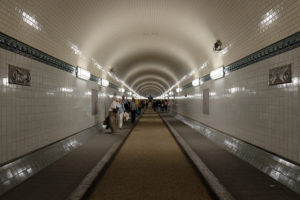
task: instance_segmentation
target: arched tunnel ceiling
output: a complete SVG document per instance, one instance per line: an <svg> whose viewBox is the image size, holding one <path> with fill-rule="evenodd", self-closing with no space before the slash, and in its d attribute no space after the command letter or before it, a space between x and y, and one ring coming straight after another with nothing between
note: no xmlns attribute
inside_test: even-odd
<svg viewBox="0 0 300 200"><path fill-rule="evenodd" d="M228 0L224 1L216 0L174 0L170 1L162 0L67 0L63 1L59 0L2 0L2 12L0 12L0 27L1 31L26 43L73 65L82 67L87 69L97 76L107 78L107 74L98 69L91 61L93 59L106 69L111 71L128 85L145 93L153 93L158 94L167 89L187 74L194 70L196 71L190 79L207 74L213 69L230 63L259 49L298 31L300 27L299 23L285 23L287 19L294 21L300 21L299 8L299 0L263 0L244 1ZM213 44L217 39L221 40L226 50L221 54L212 51ZM23 19L24 12L31 16L37 24L38 29L26 24ZM200 68L204 62L208 62L206 68Z"/></svg>

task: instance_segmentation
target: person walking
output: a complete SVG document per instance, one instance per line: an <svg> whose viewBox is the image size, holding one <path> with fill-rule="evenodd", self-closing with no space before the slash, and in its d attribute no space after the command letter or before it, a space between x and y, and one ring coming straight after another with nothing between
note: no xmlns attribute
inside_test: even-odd
<svg viewBox="0 0 300 200"><path fill-rule="evenodd" d="M131 122L134 123L135 122L135 118L137 109L137 105L135 100L133 97L132 100L130 104L131 116Z"/></svg>
<svg viewBox="0 0 300 200"><path fill-rule="evenodd" d="M109 124L111 129L111 133L115 133L117 129L116 124L116 114L118 111L116 99L116 97L113 97L112 99L112 103L110 104L109 113Z"/></svg>
<svg viewBox="0 0 300 200"><path fill-rule="evenodd" d="M121 99L119 99L117 105L118 110L117 113L118 119L118 123L119 129L122 129L123 123L123 118L125 110L124 106Z"/></svg>

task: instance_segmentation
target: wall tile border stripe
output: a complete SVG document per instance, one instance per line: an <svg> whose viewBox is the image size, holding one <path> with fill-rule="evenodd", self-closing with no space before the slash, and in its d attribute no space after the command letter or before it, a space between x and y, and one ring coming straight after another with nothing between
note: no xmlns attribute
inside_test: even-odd
<svg viewBox="0 0 300 200"><path fill-rule="evenodd" d="M257 51L235 62L224 67L224 70L225 74L228 74L235 71L246 67L250 65L255 63L286 52L293 49L300 47L300 32L298 32L285 38L268 46ZM204 82L211 80L210 75L211 74L208 74L200 78L201 81ZM181 88L186 89L192 87L191 83L188 83Z"/></svg>
<svg viewBox="0 0 300 200"><path fill-rule="evenodd" d="M63 61L45 53L39 50L28 45L0 32L0 47L2 48L10 51L24 56L38 61L49 65L56 68L75 74L75 69L77 68Z"/></svg>
<svg viewBox="0 0 300 200"><path fill-rule="evenodd" d="M76 67L50 55L39 50L24 43L1 32L0 33L0 47L7 50L15 53L32 59L46 64L48 65L67 72L71 73L75 75L76 71ZM90 81L99 82L100 78L94 75L91 75ZM112 84L108 86L114 89L118 89L118 87L111 87L111 85L116 86Z"/></svg>
<svg viewBox="0 0 300 200"><path fill-rule="evenodd" d="M298 32L294 34L277 42L270 45L247 56L233 63L226 66L224 70L226 74L248 66L252 64L269 58L288 51L298 47L300 47L300 32Z"/></svg>
<svg viewBox="0 0 300 200"><path fill-rule="evenodd" d="M118 90L119 87L114 84L110 82L109 83L109 87L114 89Z"/></svg>
<svg viewBox="0 0 300 200"><path fill-rule="evenodd" d="M252 64L274 56L280 54L298 47L300 47L300 32L296 33L270 45L247 56L235 62L224 67L224 70L226 74L230 73L248 66ZM0 33L0 47L13 52L30 58L70 73L75 74L76 67L41 51L15 39L1 32ZM211 80L209 74L208 74L200 78L201 81L204 82ZM97 76L91 75L90 81L98 82L99 78ZM192 86L191 83L189 83L185 85L184 84L183 89L186 89ZM109 84L109 88L118 89L118 87L113 84Z"/></svg>

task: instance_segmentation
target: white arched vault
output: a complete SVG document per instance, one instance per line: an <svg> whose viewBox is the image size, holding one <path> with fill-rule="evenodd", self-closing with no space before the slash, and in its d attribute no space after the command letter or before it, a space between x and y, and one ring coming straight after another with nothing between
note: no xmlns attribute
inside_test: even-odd
<svg viewBox="0 0 300 200"><path fill-rule="evenodd" d="M160 88L156 86L152 85L146 85L142 87L138 90L137 91L137 92L142 91L149 88L152 88L157 90L161 93L162 93L165 91Z"/></svg>
<svg viewBox="0 0 300 200"><path fill-rule="evenodd" d="M163 78L156 75L142 75L140 76L133 81L130 86L134 89L140 85L138 84L142 84L145 81L150 80L158 82L161 84L162 84L166 87L164 88L168 88L170 87L170 83L168 82Z"/></svg>
<svg viewBox="0 0 300 200"><path fill-rule="evenodd" d="M208 74L215 68L232 63L262 48L282 39L299 30L299 24L292 27L281 16L291 15L299 12L297 1L281 1L278 13L274 12L273 20L269 15L270 10L278 7L278 1L239 1L233 0L221 1L213 0L209 1L205 0L200 1L194 0L151 1L131 0L107 0L65 1L58 0L44 1L35 0L25 1L6 1L0 6L6 12L0 12L0 19L8 19L0 22L0 31L74 66L79 66L102 78L106 78L120 87L123 79L127 85L137 87L144 81L149 79L161 83L167 88L173 85L185 75L195 70L195 74L185 81L192 81L194 77L198 77ZM213 51L213 45L217 40L221 40L225 51L218 53ZM20 13L25 12L37 23L35 27L25 22ZM110 78L107 71L112 71L118 78ZM207 61L207 67L199 70L200 66ZM274 29L278 34L269 37ZM93 61L97 62L102 68L96 66ZM290 10L291 6L296 9ZM267 26L265 21L269 21Z"/></svg>
<svg viewBox="0 0 300 200"><path fill-rule="evenodd" d="M165 86L160 83L155 81L150 80L148 81L144 81L140 84L138 85L140 86L136 87L137 92L142 86L147 85L154 85L160 88L164 91L165 91L168 89L164 87Z"/></svg>
<svg viewBox="0 0 300 200"><path fill-rule="evenodd" d="M151 87L146 87L139 91L141 94L145 96L145 95L149 95L149 93L154 96L153 94L156 94L154 95L158 96L162 94L162 92L156 88L149 86Z"/></svg>

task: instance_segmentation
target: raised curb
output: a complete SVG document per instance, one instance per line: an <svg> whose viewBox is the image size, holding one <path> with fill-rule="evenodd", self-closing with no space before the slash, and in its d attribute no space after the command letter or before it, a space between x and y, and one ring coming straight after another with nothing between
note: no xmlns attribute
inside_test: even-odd
<svg viewBox="0 0 300 200"><path fill-rule="evenodd" d="M199 171L203 176L213 191L220 200L235 200L235 199L230 192L226 189L224 185L220 183L219 179L213 174L200 158L191 148L179 134L170 124L170 123L161 116L161 118L164 122L179 144L194 164Z"/></svg>
<svg viewBox="0 0 300 200"><path fill-rule="evenodd" d="M77 187L66 199L67 200L78 200L82 199L94 183L98 176L105 168L114 157L125 142L128 137L132 131L135 127L142 115L136 120L136 121L129 131L123 139L113 144L103 157L96 165L85 177L82 181Z"/></svg>

